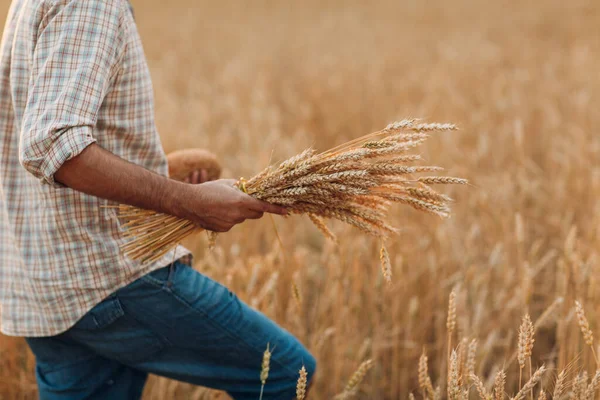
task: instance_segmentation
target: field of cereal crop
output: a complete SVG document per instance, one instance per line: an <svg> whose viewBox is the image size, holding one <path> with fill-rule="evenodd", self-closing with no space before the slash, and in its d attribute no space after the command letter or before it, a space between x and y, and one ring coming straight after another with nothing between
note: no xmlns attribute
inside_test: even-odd
<svg viewBox="0 0 600 400"><path fill-rule="evenodd" d="M440 188L454 199L452 219L444 220L401 206L394 206L391 221L402 233L386 243L391 257L392 285L385 284L379 267L379 244L345 224L329 224L340 239L337 245L325 240L306 218L275 219L285 252L283 256L270 220L251 221L219 237L217 248L210 253L203 238L195 245L195 268L227 285L233 292L299 337L315 355L319 365L311 395L314 399L330 399L342 391L351 375L365 359L374 361L353 399L433 398L438 385L442 397L476 399L491 392L498 371L506 370L506 393L495 393L497 399L515 396L536 369L545 366L532 394L537 398L541 386L551 398L592 398L597 386L595 355L598 339L585 341L577 321L586 326L574 302L580 301L592 333L600 336L600 5L591 0L413 1L306 0L302 2L258 0L252 2L192 0L132 1L154 82L157 122L166 151L199 146L216 152L224 165L223 177L253 176L272 160L283 160L311 146L324 150L407 117L458 124L460 131L435 133L419 151L429 163L446 167L444 174L468 178L472 186ZM22 339L0 337L0 399L35 399L34 362ZM226 398L218 393L153 376L146 389L145 399L187 398L196 399ZM301 292L302 308L298 308L291 294L293 281ZM519 349L519 328L526 313L531 316L532 329L525 324ZM429 385L420 356L427 352ZM10 1L0 0L2 21ZM536 338L530 354L531 332ZM554 383L563 370L562 384ZM554 397L555 386L565 389Z"/></svg>

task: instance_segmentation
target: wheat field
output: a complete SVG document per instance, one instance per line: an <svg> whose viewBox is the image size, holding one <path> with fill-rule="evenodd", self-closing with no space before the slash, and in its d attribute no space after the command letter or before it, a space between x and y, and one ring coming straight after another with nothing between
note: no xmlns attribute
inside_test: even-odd
<svg viewBox="0 0 600 400"><path fill-rule="evenodd" d="M471 186L441 188L454 199L452 219L444 220L401 206L393 207L391 223L402 231L386 243L391 257L392 285L385 285L379 266L379 244L349 226L329 224L340 240L337 245L325 239L306 217L248 222L219 237L217 247L209 252L202 236L194 243L195 268L229 286L237 295L298 336L315 355L319 364L311 394L313 399L330 399L342 391L360 363L371 358L372 364L353 399L397 399L431 397L419 384L425 382L422 353L426 352L431 383L452 398L479 398L478 387L490 391L499 370L506 370L506 393L494 398L512 398L539 367L544 372L530 397L537 397L540 385L552 399L557 376L563 371L563 398L580 398L584 370L591 379L596 371L595 356L600 327L600 159L600 3L593 0L408 1L306 0L302 2L258 0L252 2L192 0L133 0L154 83L157 122L166 152L195 146L210 149L222 159L224 177L251 177L270 163L288 158L310 146L323 150L381 128L391 121L412 117L458 124L460 131L435 134L419 151L426 161L446 168L445 174L469 179ZM0 399L34 399L36 392L32 357L21 339L0 337ZM153 376L146 387L144 399L226 399L222 394ZM580 301L590 328L585 337L580 330L576 301ZM292 294L294 282L302 299L300 307ZM10 1L0 0L2 21ZM532 323L520 329L525 314L530 314ZM446 381L460 387L459 394L447 389ZM535 338L530 357L531 333Z"/></svg>

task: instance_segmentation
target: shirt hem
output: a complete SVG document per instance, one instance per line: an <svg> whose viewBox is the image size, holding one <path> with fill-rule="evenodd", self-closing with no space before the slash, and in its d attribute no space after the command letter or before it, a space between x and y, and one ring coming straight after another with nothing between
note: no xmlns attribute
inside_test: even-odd
<svg viewBox="0 0 600 400"><path fill-rule="evenodd" d="M192 253L187 249L180 245L174 250L170 252L154 263L147 265L141 264L138 271L112 288L98 291L98 295L83 308L85 311L68 322L58 326L54 329L43 329L34 331L30 331L25 329L19 329L9 322L3 320L0 324L0 332L5 335L13 337L49 337L58 335L67 331L72 327L94 307L111 294L135 281L145 275L170 264L175 260L179 260L183 258L188 260Z"/></svg>

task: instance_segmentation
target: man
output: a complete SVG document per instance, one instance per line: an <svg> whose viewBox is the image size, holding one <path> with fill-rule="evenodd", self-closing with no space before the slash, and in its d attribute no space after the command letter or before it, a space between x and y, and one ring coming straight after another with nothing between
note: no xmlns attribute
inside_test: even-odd
<svg viewBox="0 0 600 400"><path fill-rule="evenodd" d="M146 266L124 256L119 250L121 229L114 210L103 206L124 203L189 219L205 229L224 232L247 219L261 218L264 212L285 215L284 209L258 201L235 189L229 179L194 185L166 179L167 165L154 122L151 80L134 20L127 0L13 0L0 47L0 292L2 333L25 337L36 358L36 373L41 399L127 399L140 397L148 372L227 391L235 399L257 399L260 392L260 364L268 343L273 352L263 399L292 399L298 370L305 365L311 378L315 369L315 360L297 340L258 312L250 309L224 287L193 270L180 259L188 253L183 247Z"/></svg>

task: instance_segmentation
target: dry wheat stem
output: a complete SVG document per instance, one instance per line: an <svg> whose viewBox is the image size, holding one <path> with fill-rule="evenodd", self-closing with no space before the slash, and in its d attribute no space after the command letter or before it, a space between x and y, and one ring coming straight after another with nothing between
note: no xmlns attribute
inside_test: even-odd
<svg viewBox="0 0 600 400"><path fill-rule="evenodd" d="M438 193L427 185L440 184L466 184L466 179L440 176L418 177L413 176L424 172L440 171L440 167L430 166L408 165L421 159L419 155L403 154L422 143L429 136L428 132L456 129L452 124L425 124L412 120L404 120L390 125L385 129L344 144L321 154L309 149L275 166L270 166L249 180L241 179L235 185L241 190L257 199L284 206L293 214L309 214L309 218L326 237L335 238L322 219L335 219L355 227L370 235L383 239L397 233L397 229L387 222L388 208L391 203L407 204L413 208L445 218L450 215L450 197ZM123 234L129 241L121 246L127 256L145 262L156 260L173 248L187 236L199 230L192 222L175 217L127 206L115 206L124 229Z"/></svg>

